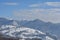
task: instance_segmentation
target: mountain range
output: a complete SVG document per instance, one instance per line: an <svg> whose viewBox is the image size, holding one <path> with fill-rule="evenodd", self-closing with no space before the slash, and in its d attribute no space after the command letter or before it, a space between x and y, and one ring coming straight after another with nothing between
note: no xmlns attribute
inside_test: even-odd
<svg viewBox="0 0 60 40"><path fill-rule="evenodd" d="M56 35L57 39L60 39L60 30L59 32L60 28L60 23L57 23L45 22L41 20L37 19L29 21L27 20L19 20L21 21L15 20L11 20L4 18L0 18L0 30L1 32L1 28L7 28L4 26L9 25L10 25L11 28L11 25L19 27L24 27L33 29L38 30L39 30L45 33L49 33L53 35ZM9 29L8 27L7 29ZM10 36L11 36L11 35L10 34Z"/></svg>

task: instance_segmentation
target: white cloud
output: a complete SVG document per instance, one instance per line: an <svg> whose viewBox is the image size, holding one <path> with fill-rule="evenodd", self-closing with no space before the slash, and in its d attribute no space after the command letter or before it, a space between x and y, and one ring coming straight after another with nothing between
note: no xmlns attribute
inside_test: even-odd
<svg viewBox="0 0 60 40"><path fill-rule="evenodd" d="M60 22L60 9L23 9L25 10L15 11L14 12L14 16L19 17L21 18L19 19L30 19L28 20L33 19L39 19L47 22L48 21L56 23Z"/></svg>
<svg viewBox="0 0 60 40"><path fill-rule="evenodd" d="M18 5L18 3L8 2L2 4L6 5Z"/></svg>
<svg viewBox="0 0 60 40"><path fill-rule="evenodd" d="M38 7L42 5L43 4L33 4L29 5L29 7Z"/></svg>
<svg viewBox="0 0 60 40"><path fill-rule="evenodd" d="M60 7L60 2L46 2L47 5L50 6L56 7Z"/></svg>
<svg viewBox="0 0 60 40"><path fill-rule="evenodd" d="M43 6L41 7L45 6L47 7L47 6L58 7L56 8L60 7L60 2L46 2L42 3L38 3L29 5L28 7L40 7Z"/></svg>

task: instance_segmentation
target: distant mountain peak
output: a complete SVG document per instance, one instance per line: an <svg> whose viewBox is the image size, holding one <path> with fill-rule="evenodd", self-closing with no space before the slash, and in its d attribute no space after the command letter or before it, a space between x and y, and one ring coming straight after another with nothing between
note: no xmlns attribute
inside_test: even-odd
<svg viewBox="0 0 60 40"><path fill-rule="evenodd" d="M45 22L39 19L32 20L35 22Z"/></svg>
<svg viewBox="0 0 60 40"><path fill-rule="evenodd" d="M0 20L8 20L5 18L0 18Z"/></svg>

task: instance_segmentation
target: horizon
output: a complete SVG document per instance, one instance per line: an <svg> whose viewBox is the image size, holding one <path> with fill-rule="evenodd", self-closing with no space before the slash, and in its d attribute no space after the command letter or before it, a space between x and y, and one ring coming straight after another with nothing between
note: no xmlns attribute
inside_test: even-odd
<svg viewBox="0 0 60 40"><path fill-rule="evenodd" d="M47 21L42 20L38 19L29 20L25 19L27 20L23 19L19 20L15 19L12 19L1 17L0 16L0 20L1 18L4 19L11 20L22 21L35 21L35 20L44 22L48 23L59 24L60 24L60 23L58 23Z"/></svg>

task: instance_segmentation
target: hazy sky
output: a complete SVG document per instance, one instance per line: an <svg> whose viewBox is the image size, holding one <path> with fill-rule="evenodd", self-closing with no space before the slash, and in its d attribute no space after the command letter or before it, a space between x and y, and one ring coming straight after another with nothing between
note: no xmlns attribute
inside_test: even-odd
<svg viewBox="0 0 60 40"><path fill-rule="evenodd" d="M11 19L15 19L20 20L24 19L24 20L28 19L27 20L35 19L39 19L44 21L48 21L56 23L60 23L60 0L0 0L0 17L5 17Z"/></svg>

